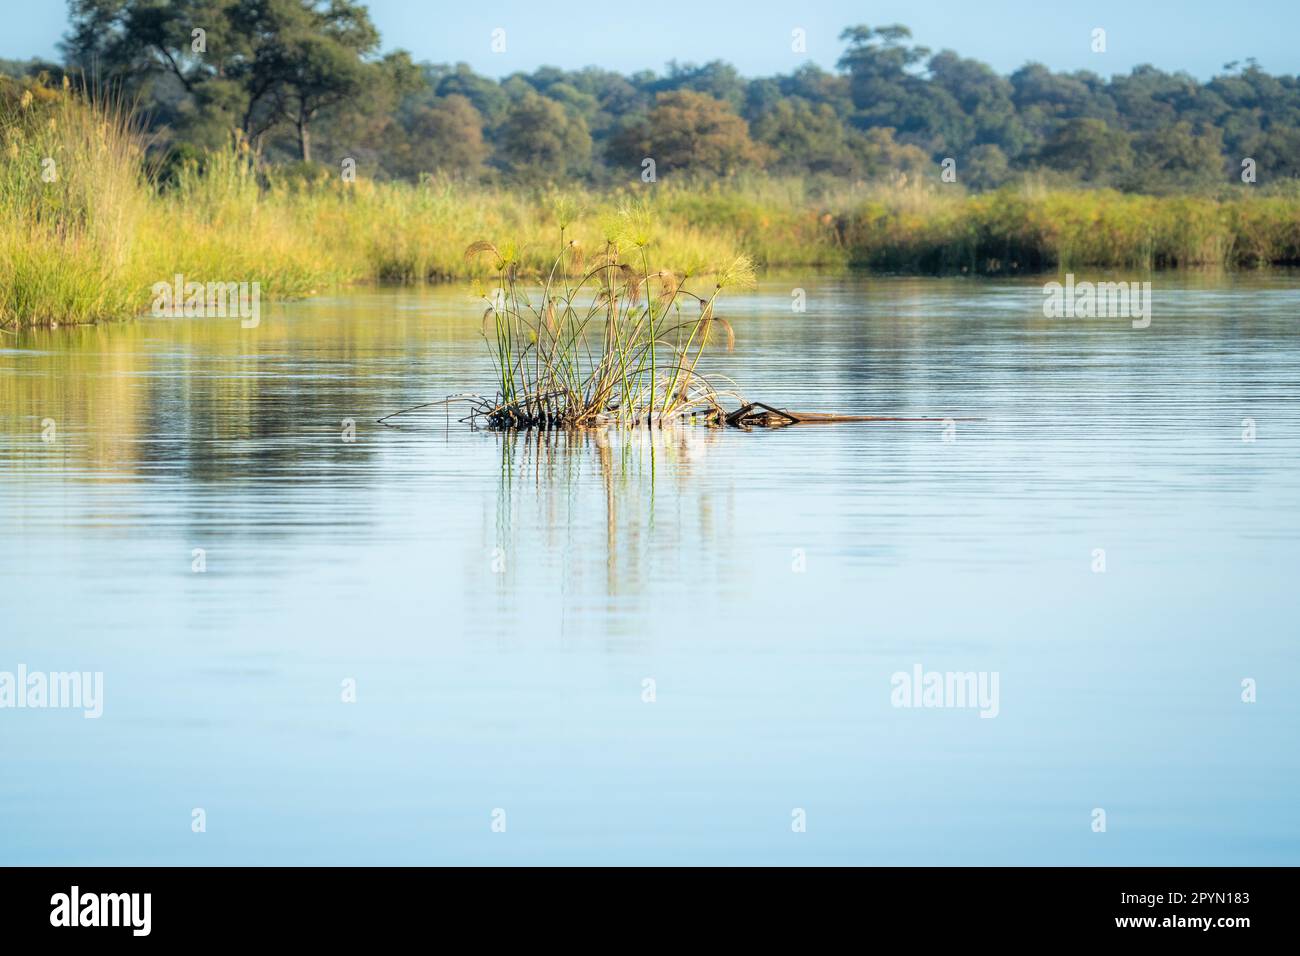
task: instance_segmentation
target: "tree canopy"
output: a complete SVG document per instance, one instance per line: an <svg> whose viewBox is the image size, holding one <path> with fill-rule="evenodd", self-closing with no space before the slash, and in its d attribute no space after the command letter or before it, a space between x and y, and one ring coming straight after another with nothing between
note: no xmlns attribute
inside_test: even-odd
<svg viewBox="0 0 1300 956"><path fill-rule="evenodd" d="M980 190L1035 172L1078 183L1154 192L1216 188L1238 181L1244 158L1254 159L1259 183L1300 176L1300 76L1271 76L1251 60L1230 63L1209 82L1145 65L1107 79L1088 71L1058 73L1031 62L1007 76L948 49L934 52L916 43L905 25L850 26L840 35L845 48L834 72L807 63L788 74L746 79L727 63L669 64L663 73L546 67L493 80L463 64L413 64L403 51L382 53L380 37L364 5L356 0L71 0L64 64L1 62L0 72L54 75L64 68L122 86L142 107L162 147L199 151L223 145L236 130L269 162L358 160L373 176L415 178L424 174L538 182L578 178L595 182L636 182L645 158L654 158L659 176L726 177L747 170L853 179L904 174L938 177L943 160L953 159L959 182Z"/></svg>

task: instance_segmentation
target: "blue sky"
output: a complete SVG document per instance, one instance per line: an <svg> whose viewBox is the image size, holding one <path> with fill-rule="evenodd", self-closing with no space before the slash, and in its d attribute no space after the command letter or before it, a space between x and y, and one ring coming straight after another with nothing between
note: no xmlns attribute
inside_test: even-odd
<svg viewBox="0 0 1300 956"><path fill-rule="evenodd" d="M1237 4L1214 0L1099 0L1069 4L1044 0L983 0L979 2L872 2L764 0L675 0L546 3L505 0L489 3L440 0L373 0L368 4L388 48L405 47L418 60L467 63L493 77L548 64L568 68L595 65L630 72L641 69L661 70L669 59L696 63L723 58L749 76L786 72L809 59L831 68L842 49L836 36L845 25L901 22L911 27L918 42L937 50L945 47L989 63L1004 74L1033 59L1056 69L1090 69L1107 76L1148 61L1167 70L1183 69L1205 79L1227 62L1253 56L1270 72L1300 74L1300 4L1295 0L1258 0ZM56 0L0 0L0 58L56 57L56 44L66 26L66 5ZM1107 30L1107 53L1090 52L1090 32L1097 26ZM793 54L789 37L795 27L807 31L807 54ZM505 29L506 52L492 53L490 37L495 27Z"/></svg>

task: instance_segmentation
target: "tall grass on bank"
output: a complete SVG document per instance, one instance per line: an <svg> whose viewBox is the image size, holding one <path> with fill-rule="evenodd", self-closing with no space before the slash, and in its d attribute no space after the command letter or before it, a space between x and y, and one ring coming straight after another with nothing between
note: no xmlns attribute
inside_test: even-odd
<svg viewBox="0 0 1300 956"><path fill-rule="evenodd" d="M152 202L143 169L144 153L126 110L110 100L87 105L69 92L35 87L10 90L0 98L0 323L85 322L135 313L140 303L135 245L141 229L146 227Z"/></svg>
<svg viewBox="0 0 1300 956"><path fill-rule="evenodd" d="M851 264L884 271L931 274L959 273L996 274L1092 268L1144 270L1196 266L1228 268L1300 264L1300 192L1295 189L1256 193L1244 187L1228 198L1192 195L1163 197L1124 194L1110 190L1049 191L1026 184L976 195L923 186L874 193L839 217L840 240L849 251Z"/></svg>
<svg viewBox="0 0 1300 956"><path fill-rule="evenodd" d="M1147 197L1100 190L1048 190L1028 184L973 196L950 184L831 183L753 176L709 183L635 183L617 190L500 188L430 178L418 184L355 181L323 173L315 179L259 164L253 151L238 139L159 185L148 172L145 147L128 111L113 102L0 78L0 327L97 321L139 315L149 310L152 286L182 273L187 282L259 282L264 297L294 298L344 284L369 281L420 282L484 276L490 263L464 259L462 250L484 235L509 236L518 275L545 275L554 261L554 239L560 226L583 249L601 248L605 224L614 211L634 200L652 201L658 223L655 258L691 273L747 255L759 267L862 267L897 272L994 274L1088 267L1141 269L1197 265L1232 267L1300 263L1300 189L1226 188L1220 196Z"/></svg>

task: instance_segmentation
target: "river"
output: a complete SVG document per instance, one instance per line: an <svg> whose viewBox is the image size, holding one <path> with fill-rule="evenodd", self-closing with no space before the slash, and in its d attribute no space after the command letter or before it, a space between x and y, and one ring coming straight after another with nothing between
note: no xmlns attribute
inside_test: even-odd
<svg viewBox="0 0 1300 956"><path fill-rule="evenodd" d="M1149 329L1123 319L1043 317L1043 281L774 276L722 305L738 336L704 361L750 398L795 409L938 418L936 422L538 436L473 430L438 408L375 424L383 414L458 392L492 389L477 305L462 286L365 290L264 308L260 324L175 318L0 337L0 671L102 674L102 713L13 704L0 710L0 863L404 863L1300 864L1300 587L1300 274L1232 275L1156 274ZM983 692L928 698L910 682L934 675Z"/></svg>

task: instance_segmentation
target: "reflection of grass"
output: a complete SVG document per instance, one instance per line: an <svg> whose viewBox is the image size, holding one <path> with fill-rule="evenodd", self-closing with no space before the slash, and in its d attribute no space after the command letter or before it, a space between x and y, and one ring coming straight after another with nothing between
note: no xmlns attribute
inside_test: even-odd
<svg viewBox="0 0 1300 956"><path fill-rule="evenodd" d="M497 505L496 544L508 555L526 555L538 541L549 551L572 557L556 566L564 577L581 578L603 567L608 593L639 600L652 550L674 552L716 544L732 536L733 488L729 482L709 482L709 453L721 439L718 430L703 428L662 429L568 429L501 432L501 475ZM656 498L670 502L673 520L655 523Z"/></svg>
<svg viewBox="0 0 1300 956"><path fill-rule="evenodd" d="M0 325L83 322L141 314L149 308L151 285L182 273L188 281L259 282L266 297L297 297L344 283L364 281L421 282L482 274L483 264L466 262L461 251L482 235L509 235L518 241L514 257L520 271L543 275L552 263L554 238L563 220L567 236L589 250L602 246L604 221L635 194L653 199L658 223L654 252L659 261L681 264L731 262L744 253L760 266L862 265L891 271L991 273L1090 266L1136 268L1193 265L1242 266L1300 261L1300 192L1225 187L1221 196L1145 197L1105 191L1053 191L1023 187L971 196L958 186L853 184L818 189L803 180L756 177L709 184L642 183L612 191L495 188L432 180L416 185L325 177L315 181L258 167L247 145L237 143L179 171L161 192L144 171L144 151L129 116L110 102L88 105L72 93L0 80Z"/></svg>

